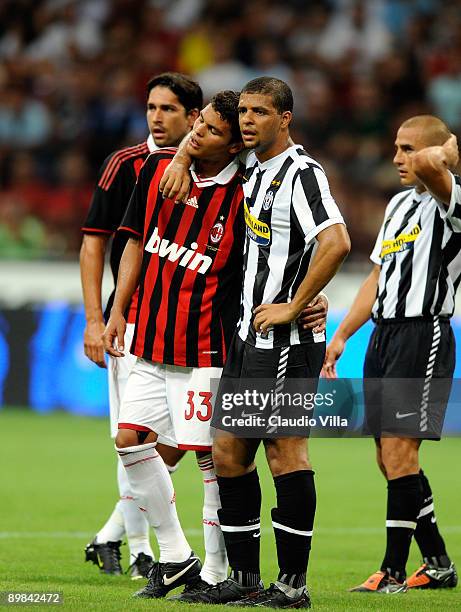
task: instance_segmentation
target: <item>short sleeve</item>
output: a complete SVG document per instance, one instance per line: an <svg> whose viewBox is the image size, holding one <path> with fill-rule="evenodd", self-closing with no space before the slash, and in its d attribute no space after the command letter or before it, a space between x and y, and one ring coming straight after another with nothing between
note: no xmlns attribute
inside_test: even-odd
<svg viewBox="0 0 461 612"><path fill-rule="evenodd" d="M117 154L113 154L106 159L100 170L96 187L94 191L88 214L82 229L83 233L102 233L111 234L116 231L123 217L136 177L133 169L127 164L117 164Z"/></svg>
<svg viewBox="0 0 461 612"><path fill-rule="evenodd" d="M119 231L127 231L139 238L143 237L147 204L147 200L150 184L156 170L160 156L154 153L149 156L141 169L133 191L132 191L126 211L118 228Z"/></svg>
<svg viewBox="0 0 461 612"><path fill-rule="evenodd" d="M384 228L384 221L380 229L373 249L370 255L370 260L377 265L381 265L381 254L383 238Z"/></svg>
<svg viewBox="0 0 461 612"><path fill-rule="evenodd" d="M300 225L304 234L306 243L308 243L318 235L322 231L328 227L335 224L344 224L344 220L336 203L330 192L328 181L324 172L320 167L308 167L300 170L297 174L294 179L292 204Z"/></svg>
<svg viewBox="0 0 461 612"><path fill-rule="evenodd" d="M461 233L461 179L459 175L455 175L451 174L452 184L451 197L448 209L443 204L439 204L439 208L442 219L450 222L451 229L456 233Z"/></svg>
<svg viewBox="0 0 461 612"><path fill-rule="evenodd" d="M127 231L139 238L143 235L145 215L146 211L146 201L144 197L144 190L141 183L140 184L141 173L131 195L127 209L118 229L120 231Z"/></svg>

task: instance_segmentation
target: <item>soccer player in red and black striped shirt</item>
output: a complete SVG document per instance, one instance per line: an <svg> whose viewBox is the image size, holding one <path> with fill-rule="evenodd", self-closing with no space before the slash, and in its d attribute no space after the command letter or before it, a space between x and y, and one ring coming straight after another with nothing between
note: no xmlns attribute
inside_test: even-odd
<svg viewBox="0 0 461 612"><path fill-rule="evenodd" d="M114 152L103 163L88 215L82 230L84 234L80 259L85 312L87 322L84 334L85 355L100 367L105 367L102 334L105 326L101 297L101 290L105 253L109 239L113 235L110 259L113 276L116 281L121 256L127 240L126 232L116 232L124 215L133 189L142 166L149 155L160 147L177 145L192 126L202 105L202 93L199 85L187 77L176 73L165 73L154 77L147 83L147 105L146 116L150 134L146 142ZM140 578L153 554L148 539L148 524L133 499L123 466L118 462L118 481L120 498L111 516L86 551L87 560L93 560L105 573L120 573L119 551L120 541L126 532L130 551L130 563L134 563L131 576ZM128 352L123 359L109 359L109 397L112 437L116 436L120 401L129 372L136 358ZM132 337L136 310L137 296L135 291L128 310L127 340ZM183 452L162 445L161 453L167 464L174 465ZM113 291L105 311L107 318L112 303Z"/></svg>
<svg viewBox="0 0 461 612"><path fill-rule="evenodd" d="M198 451L205 484L213 486L213 495L205 495L204 523L212 522L218 527L217 510L220 505L216 481L210 455L211 439L209 424L212 414L211 378L219 379L238 314L243 252L243 216L241 178L241 167L235 156L242 147L237 111L238 94L228 91L216 95L196 120L188 147L196 160L193 172L193 187L188 200L184 203L162 198L158 184L175 152L164 150L151 155L141 171L121 228L132 233L122 257L114 303L104 337L106 350L115 357L123 356L125 321L123 314L133 290L139 284L139 296L134 337L131 350L139 358L130 374L122 404L116 444L135 496L139 499L156 534L160 549L160 563L140 597L162 597L170 590L182 584L195 586L225 578L227 568L222 565L221 576L199 576L200 562L191 550L178 521L171 478L154 449L158 435L170 436L179 447ZM215 529L216 545L225 557L221 531ZM210 522L208 513L216 517Z"/></svg>
<svg viewBox="0 0 461 612"><path fill-rule="evenodd" d="M140 297L132 348L132 352L139 357L164 364L198 368L223 366L229 341L235 325L235 314L239 305L239 296L235 290L240 280L242 252L242 218L239 161L234 159L212 178L204 178L194 172L194 180L189 199L183 205L164 200L157 186L164 170L174 155L174 151L162 150L148 159L140 175L136 189L121 228L130 231L138 240L142 238L144 250L140 279Z"/></svg>

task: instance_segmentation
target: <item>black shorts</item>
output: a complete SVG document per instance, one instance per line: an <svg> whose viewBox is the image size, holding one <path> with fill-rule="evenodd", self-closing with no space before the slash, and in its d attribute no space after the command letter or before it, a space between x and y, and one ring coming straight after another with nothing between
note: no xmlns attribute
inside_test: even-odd
<svg viewBox="0 0 461 612"><path fill-rule="evenodd" d="M225 429L244 437L269 437L273 434L277 436L307 436L309 431L308 418L312 416L311 398L317 392L318 380L324 360L326 342L304 344L266 349L257 348L245 342L235 333L232 341L219 385L212 422L212 426L218 429ZM252 426L250 418L243 426L236 429L224 427L222 417L232 411L233 416L260 417L260 425ZM223 398L231 394L247 395L244 403L227 408ZM280 424L276 426L277 415L284 419L305 417L294 427L291 420L289 425ZM265 406L259 405L253 401L254 393L267 395L267 402ZM291 400L296 395L302 398L303 403L294 407Z"/></svg>
<svg viewBox="0 0 461 612"><path fill-rule="evenodd" d="M427 319L387 320L378 322L370 339L365 359L364 371L365 421L365 433L373 435L377 438L387 435L426 439L440 439L455 366L455 338L448 319L435 317L432 321Z"/></svg>

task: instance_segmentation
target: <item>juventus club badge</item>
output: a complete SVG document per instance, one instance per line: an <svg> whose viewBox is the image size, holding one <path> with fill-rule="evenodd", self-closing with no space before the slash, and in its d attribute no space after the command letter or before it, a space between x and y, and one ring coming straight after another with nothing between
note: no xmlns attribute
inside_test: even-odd
<svg viewBox="0 0 461 612"><path fill-rule="evenodd" d="M269 210L273 202L274 196L274 194L272 190L271 190L267 192L263 201L262 207L265 211Z"/></svg>

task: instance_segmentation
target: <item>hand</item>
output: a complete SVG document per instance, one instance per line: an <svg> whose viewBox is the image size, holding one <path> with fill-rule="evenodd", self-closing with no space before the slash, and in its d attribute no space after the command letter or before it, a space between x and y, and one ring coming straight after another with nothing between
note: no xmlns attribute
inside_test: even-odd
<svg viewBox="0 0 461 612"><path fill-rule="evenodd" d="M104 350L110 355L114 357L124 357L124 339L126 328L126 322L122 313L111 313L111 315L105 329L103 336Z"/></svg>
<svg viewBox="0 0 461 612"><path fill-rule="evenodd" d="M173 159L167 167L160 181L159 188L164 198L173 199L177 202L185 202L189 194L191 182L191 177L189 171L189 167L182 162Z"/></svg>
<svg viewBox="0 0 461 612"><path fill-rule="evenodd" d="M84 331L84 354L100 368L107 368L104 358L104 347L102 337L105 328L105 324L103 320L99 321L88 321Z"/></svg>
<svg viewBox="0 0 461 612"><path fill-rule="evenodd" d="M341 338L334 336L332 340L328 345L326 349L326 353L322 370L321 375L325 378L329 379L333 379L337 378L336 364L338 360L341 356L344 350L345 346L345 341Z"/></svg>
<svg viewBox="0 0 461 612"><path fill-rule="evenodd" d="M266 333L268 328L275 325L290 323L297 317L299 311L295 311L291 303L282 303L278 304L263 304L259 306L254 310L255 318L253 324L256 331L260 333Z"/></svg>
<svg viewBox="0 0 461 612"><path fill-rule="evenodd" d="M328 306L328 300L325 295L319 293L301 313L298 320L304 329L311 329L316 333L320 333L325 331L327 318Z"/></svg>
<svg viewBox="0 0 461 612"><path fill-rule="evenodd" d="M447 166L451 169L455 169L458 163L459 159L459 154L456 135L452 134L449 138L443 145L443 147L446 157Z"/></svg>

